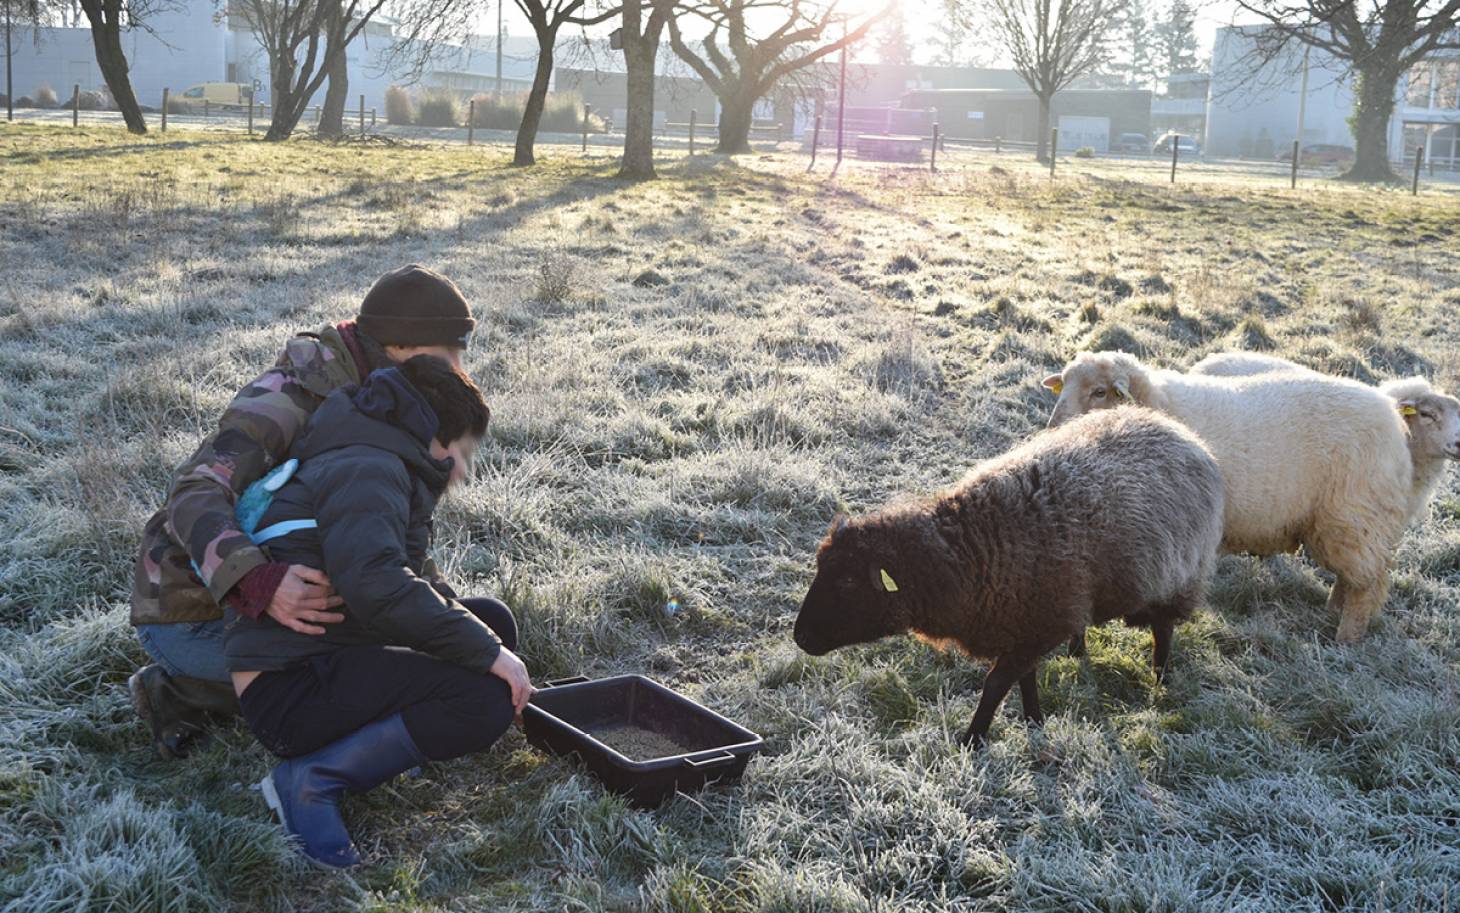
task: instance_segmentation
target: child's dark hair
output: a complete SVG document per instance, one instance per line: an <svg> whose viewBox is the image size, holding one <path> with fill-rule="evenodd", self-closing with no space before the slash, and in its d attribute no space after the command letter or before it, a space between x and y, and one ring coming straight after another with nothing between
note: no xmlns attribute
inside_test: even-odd
<svg viewBox="0 0 1460 913"><path fill-rule="evenodd" d="M490 416L490 411L479 389L466 374L439 357L419 354L400 365L400 370L427 402L435 413L440 423L435 438L444 446L465 435L481 439L485 434Z"/></svg>

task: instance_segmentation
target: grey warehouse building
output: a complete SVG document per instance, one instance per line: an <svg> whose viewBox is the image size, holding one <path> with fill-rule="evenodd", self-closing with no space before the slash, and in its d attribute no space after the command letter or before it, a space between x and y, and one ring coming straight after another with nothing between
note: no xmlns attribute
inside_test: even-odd
<svg viewBox="0 0 1460 913"><path fill-rule="evenodd" d="M1031 91L1012 89L944 89L909 92L902 97L901 106L907 108L935 108L942 132L947 138L1034 142L1039 128L1039 105L1037 97ZM1057 93L1052 100L1049 125L1060 128L1059 145L1064 151L1089 146L1104 153L1121 133L1151 133L1151 91L1134 89L1069 89Z"/></svg>

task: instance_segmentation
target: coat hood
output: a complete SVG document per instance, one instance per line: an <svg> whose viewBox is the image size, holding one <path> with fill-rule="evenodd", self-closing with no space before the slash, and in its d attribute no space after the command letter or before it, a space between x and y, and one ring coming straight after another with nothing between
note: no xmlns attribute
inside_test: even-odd
<svg viewBox="0 0 1460 913"><path fill-rule="evenodd" d="M453 463L451 459L437 460L431 456L429 446L439 427L439 421L429 404L397 368L384 368L372 372L363 384L344 387L330 394L315 413L295 453L302 461L331 450L356 445L366 445L394 453L433 491L439 493L445 489Z"/></svg>

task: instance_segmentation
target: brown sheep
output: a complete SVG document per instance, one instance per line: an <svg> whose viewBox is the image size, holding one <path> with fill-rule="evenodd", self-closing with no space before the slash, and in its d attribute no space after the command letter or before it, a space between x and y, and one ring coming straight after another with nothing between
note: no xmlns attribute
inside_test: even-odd
<svg viewBox="0 0 1460 913"><path fill-rule="evenodd" d="M952 488L931 499L891 506L860 518L837 517L817 553L817 572L795 622L795 643L811 655L908 631L934 644L956 645L970 656L995 661L962 744L981 745L999 705L1015 682L1019 682L1025 719L1041 721L1035 671L1039 657L1091 626L1116 618L1154 630L1153 665L1159 677L1166 669L1174 626L1202 601L1220 543L1223 511L1222 476L1205 446L1181 425L1148 409L1125 408L1091 414L1039 435L1005 455L980 463Z"/></svg>

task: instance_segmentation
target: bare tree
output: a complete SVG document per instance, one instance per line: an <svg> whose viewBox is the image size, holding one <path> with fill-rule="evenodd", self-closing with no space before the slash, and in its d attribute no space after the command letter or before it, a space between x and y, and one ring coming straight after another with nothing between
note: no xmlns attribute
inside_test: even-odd
<svg viewBox="0 0 1460 913"><path fill-rule="evenodd" d="M1153 32L1156 62L1160 70L1159 77L1163 79L1170 75L1193 72L1199 69L1199 44L1195 28L1197 11L1193 5L1185 0L1172 0L1169 10L1155 25Z"/></svg>
<svg viewBox="0 0 1460 913"><path fill-rule="evenodd" d="M91 28L93 44L99 69L129 131L136 134L146 134L147 127L130 81L128 62L122 48L121 33L124 28L146 28L147 17L175 6L170 0L78 0Z"/></svg>
<svg viewBox="0 0 1460 913"><path fill-rule="evenodd" d="M235 0L237 9L250 26L268 56L274 104L272 120L264 139L275 141L287 138L294 131L310 100L345 55L348 47L391 0ZM435 44L418 36L438 39L450 29L460 28L471 0L415 0L391 4L391 10L399 20L394 43L385 56L387 66L413 57L421 67L435 49Z"/></svg>
<svg viewBox="0 0 1460 913"><path fill-rule="evenodd" d="M1340 178L1355 181L1391 181L1396 179L1389 163L1388 128L1393 112L1399 79L1411 68L1438 50L1460 49L1460 0L1236 0L1238 7L1265 20L1261 29L1248 33L1252 46L1248 66L1258 69L1277 60L1289 46L1303 44L1327 53L1355 77L1356 108L1351 122L1356 142L1355 162Z"/></svg>
<svg viewBox="0 0 1460 913"><path fill-rule="evenodd" d="M348 98L348 68L347 49L343 47L332 47L327 43L326 52L328 83L316 133L325 136L340 137L344 132L344 112ZM337 41L343 39L344 31L340 26L339 19L344 15L341 0L328 0L331 7L327 21L327 35Z"/></svg>
<svg viewBox="0 0 1460 913"><path fill-rule="evenodd" d="M1109 50L1108 33L1118 27L1124 0L982 0L982 10L987 27L1012 59L1013 67L1038 100L1037 158L1047 161L1051 103L1054 95L1081 76L1093 71L1101 65Z"/></svg>
<svg viewBox="0 0 1460 913"><path fill-rule="evenodd" d="M914 64L913 49L908 33L904 8L901 3L894 3L889 5L879 27L875 42L878 62L886 65L903 66Z"/></svg>
<svg viewBox="0 0 1460 913"><path fill-rule="evenodd" d="M958 9L956 0L940 0L939 7L942 12L934 27L933 45L935 50L932 62L936 65L946 67L956 67L966 64L970 57L968 45L970 37L968 26L963 20Z"/></svg>
<svg viewBox="0 0 1460 913"><path fill-rule="evenodd" d="M660 39L667 23L673 19L679 0L631 0L622 6L622 26L618 33L625 60L627 90L624 152L619 176L636 180L653 179L656 175L653 163L653 123L656 62Z"/></svg>
<svg viewBox="0 0 1460 913"><path fill-rule="evenodd" d="M533 82L524 104L523 116L516 138L513 165L527 166L535 163L535 142L545 105L551 79L558 32L564 24L584 26L598 24L623 14L621 7L615 6L592 15L582 15L589 0L514 0L533 28L539 47Z"/></svg>
<svg viewBox="0 0 1460 913"><path fill-rule="evenodd" d="M733 154L751 152L749 138L755 104L786 77L862 39L885 12L864 16L857 27L828 40L825 33L837 22L845 24L850 17L839 11L837 0L818 8L799 0L702 0L685 11L710 23L711 31L698 43L700 51L683 38L677 17L668 23L672 48L701 78L720 101L717 153ZM769 30L762 38L754 37L748 19Z"/></svg>

